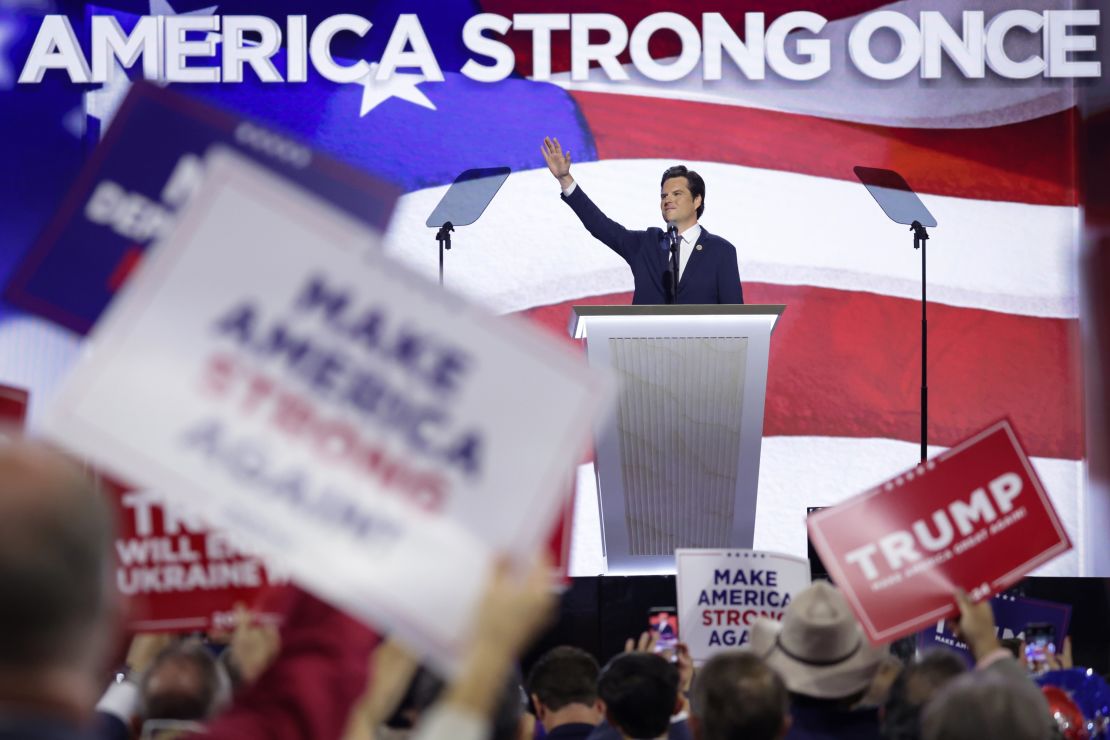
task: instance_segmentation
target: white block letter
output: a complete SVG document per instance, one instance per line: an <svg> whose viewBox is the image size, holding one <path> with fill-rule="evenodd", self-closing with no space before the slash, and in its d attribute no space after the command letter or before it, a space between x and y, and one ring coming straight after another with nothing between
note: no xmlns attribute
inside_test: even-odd
<svg viewBox="0 0 1110 740"><path fill-rule="evenodd" d="M869 580L873 580L878 577L878 571L873 562L872 557L876 550L876 545L869 544L849 552L844 556L847 563L858 565L861 569L865 578Z"/></svg>
<svg viewBox="0 0 1110 740"><path fill-rule="evenodd" d="M981 79L985 74L985 36L984 15L983 11L963 11L963 37L951 28L941 13L934 11L921 12L921 27L924 47L921 76L926 79L940 79L942 69L942 51L947 53L966 78Z"/></svg>
<svg viewBox="0 0 1110 740"><path fill-rule="evenodd" d="M937 530L937 535L933 537L926 520L916 520L912 526L913 531L917 539L925 549L935 552L941 550L946 547L952 542L954 533L952 526L944 510L934 511L932 518Z"/></svg>
<svg viewBox="0 0 1110 740"><path fill-rule="evenodd" d="M811 80L822 76L830 70L830 47L828 39L799 39L796 44L797 53L807 58L808 62L796 63L784 52L787 35L798 28L818 33L825 27L827 21L820 14L806 11L796 11L784 14L775 20L768 29L765 40L767 60L774 72L787 79L799 81Z"/></svg>
<svg viewBox="0 0 1110 740"><path fill-rule="evenodd" d="M515 65L515 58L511 48L503 42L484 36L482 32L489 29L503 36L512 28L512 22L506 17L491 13L482 13L469 18L463 28L463 42L468 49L480 55L494 59L494 64L490 66L483 65L469 58L460 71L466 76L479 82L496 82L506 78L512 72Z"/></svg>
<svg viewBox="0 0 1110 740"><path fill-rule="evenodd" d="M416 14L401 14L398 18L383 53L375 78L380 81L388 80L398 68L420 67L422 76L428 81L443 81L444 77ZM411 50L405 50L411 45Z"/></svg>
<svg viewBox="0 0 1110 740"><path fill-rule="evenodd" d="M874 79L887 80L897 79L904 76L917 66L921 58L922 44L921 34L913 21L904 15L895 11L878 11L866 15L853 27L849 37L849 52L854 65L864 74ZM871 55L870 43L873 34L881 28L889 28L898 35L900 47L898 56L890 62L880 62Z"/></svg>
<svg viewBox="0 0 1110 740"><path fill-rule="evenodd" d="M1023 486L1020 476L1015 473L1008 472L991 481L988 485L997 508L1002 513L1007 513L1013 509L1013 500L1021 493Z"/></svg>
<svg viewBox="0 0 1110 740"><path fill-rule="evenodd" d="M747 79L756 80L764 79L765 73L764 42L764 13L745 13L745 36L746 42L742 41L720 13L705 13L703 17L703 30L704 80L720 80L722 76L722 49L728 52L729 56Z"/></svg>
<svg viewBox="0 0 1110 740"><path fill-rule="evenodd" d="M905 531L897 531L883 537L879 542L879 547L891 569L896 571L905 564L912 563L920 560L921 556L914 546L914 539L912 533Z"/></svg>
<svg viewBox="0 0 1110 740"><path fill-rule="evenodd" d="M370 66L362 59L350 66L338 65L331 55L330 48L331 40L339 31L350 31L361 37L369 31L372 23L362 16L350 14L337 14L327 18L314 29L310 39L309 52L313 65L320 74L328 80L339 83L353 83L367 76Z"/></svg>
<svg viewBox="0 0 1110 740"><path fill-rule="evenodd" d="M1037 33L1043 26L1043 17L1038 13L1031 10L1011 10L1002 13L994 17L987 27L986 42L987 64L994 72L1003 77L1011 79L1027 79L1041 74L1045 68L1044 60L1039 56L1033 55L1019 62L1012 60L1007 54L1004 47L1005 36L1012 28L1020 27L1031 33Z"/></svg>
<svg viewBox="0 0 1110 740"><path fill-rule="evenodd" d="M165 78L171 82L210 83L219 82L221 71L218 66L187 67L187 59L195 57L213 57L215 53L215 40L206 33L203 39L190 41L186 40L186 32L191 31L218 31L220 27L220 16L215 15L203 16L176 15L164 17L165 33Z"/></svg>
<svg viewBox="0 0 1110 740"><path fill-rule="evenodd" d="M662 12L649 15L640 22L633 31L630 42L630 53L633 64L640 72L650 79L663 82L668 82L681 79L690 73L697 66L701 53L701 38L695 25L687 18L679 14L670 12ZM666 65L652 58L649 52L650 37L656 32L664 29L672 30L679 36L681 48L678 58Z"/></svg>
<svg viewBox="0 0 1110 740"><path fill-rule="evenodd" d="M626 47L628 40L628 31L623 21L615 15L599 13L574 14L572 19L571 38L571 80L582 81L588 79L590 61L597 61L611 80L627 80L628 76L616 58ZM607 31L609 39L599 44L591 44L589 38L591 30Z"/></svg>
<svg viewBox="0 0 1110 740"><path fill-rule="evenodd" d="M25 64L18 79L19 83L40 83L46 69L65 69L72 83L88 83L90 79L89 66L78 43L71 24L65 15L48 15L44 18Z"/></svg>
<svg viewBox="0 0 1110 740"><path fill-rule="evenodd" d="M544 81L550 80L551 70L551 32L557 30L570 30L570 14L518 14L513 16L513 27L517 30L532 30L532 79Z"/></svg>
<svg viewBox="0 0 1110 740"><path fill-rule="evenodd" d="M1046 10L1045 56L1047 60L1047 76L1055 78L1076 78L1099 77L1101 73L1101 66L1099 61L1069 61L1067 52L1084 51L1090 52L1096 50L1096 36L1092 34L1069 34L1068 29L1073 26L1098 26L1100 21L1100 10L1066 10L1056 11Z"/></svg>
<svg viewBox="0 0 1110 740"><path fill-rule="evenodd" d="M158 16L141 16L129 36L124 33L115 16L107 15L93 15L91 30L92 35L91 62L93 82L106 83L114 57L124 69L132 67L141 55L143 59L143 74L146 79L158 79L161 75L161 56L160 45L162 30L162 18Z"/></svg>
<svg viewBox="0 0 1110 740"><path fill-rule="evenodd" d="M997 516L989 500L985 489L979 488L972 493L968 503L958 500L952 502L949 506L949 511L956 526L961 535L969 535L975 528L974 523L980 521L987 523L994 521Z"/></svg>
<svg viewBox="0 0 1110 740"><path fill-rule="evenodd" d="M281 31L276 22L264 16L240 16L230 15L223 18L223 47L222 72L224 82L243 82L243 63L249 64L262 82L283 82L282 77L269 58L277 51L281 43ZM259 45L244 46L245 31L257 32L262 36Z"/></svg>

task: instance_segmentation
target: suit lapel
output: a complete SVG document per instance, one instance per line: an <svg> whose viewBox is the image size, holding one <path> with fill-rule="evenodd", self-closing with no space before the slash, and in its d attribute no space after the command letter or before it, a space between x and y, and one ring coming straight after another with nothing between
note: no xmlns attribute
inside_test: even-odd
<svg viewBox="0 0 1110 740"><path fill-rule="evenodd" d="M686 283L692 270L696 270L705 259L704 252L706 251L704 245L708 232L703 226L696 242L692 247L690 256L682 273L679 282L679 289Z"/></svg>

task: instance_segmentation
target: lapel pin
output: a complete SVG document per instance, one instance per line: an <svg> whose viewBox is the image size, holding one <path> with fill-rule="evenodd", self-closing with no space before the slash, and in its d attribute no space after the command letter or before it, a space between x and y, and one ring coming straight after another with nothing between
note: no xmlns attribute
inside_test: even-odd
<svg viewBox="0 0 1110 740"><path fill-rule="evenodd" d="M701 243L697 244L695 248L696 250L701 251L703 248Z"/></svg>

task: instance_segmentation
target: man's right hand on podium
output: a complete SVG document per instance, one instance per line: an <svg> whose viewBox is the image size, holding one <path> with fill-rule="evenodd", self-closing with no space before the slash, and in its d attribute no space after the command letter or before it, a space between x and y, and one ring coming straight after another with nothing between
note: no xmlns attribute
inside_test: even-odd
<svg viewBox="0 0 1110 740"><path fill-rule="evenodd" d="M569 150L563 151L557 139L552 137L545 137L541 150L548 168L559 182L564 192L574 184L574 180L570 174L571 154Z"/></svg>

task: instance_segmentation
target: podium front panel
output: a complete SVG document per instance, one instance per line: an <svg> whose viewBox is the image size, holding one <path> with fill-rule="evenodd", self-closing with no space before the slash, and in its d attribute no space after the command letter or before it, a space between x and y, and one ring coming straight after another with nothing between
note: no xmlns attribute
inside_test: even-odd
<svg viewBox="0 0 1110 740"><path fill-rule="evenodd" d="M617 413L598 429L596 464L603 542L609 574L674 572L674 549L681 547L752 547L770 336L777 314L589 316L586 345L590 363L614 369L621 384Z"/></svg>

